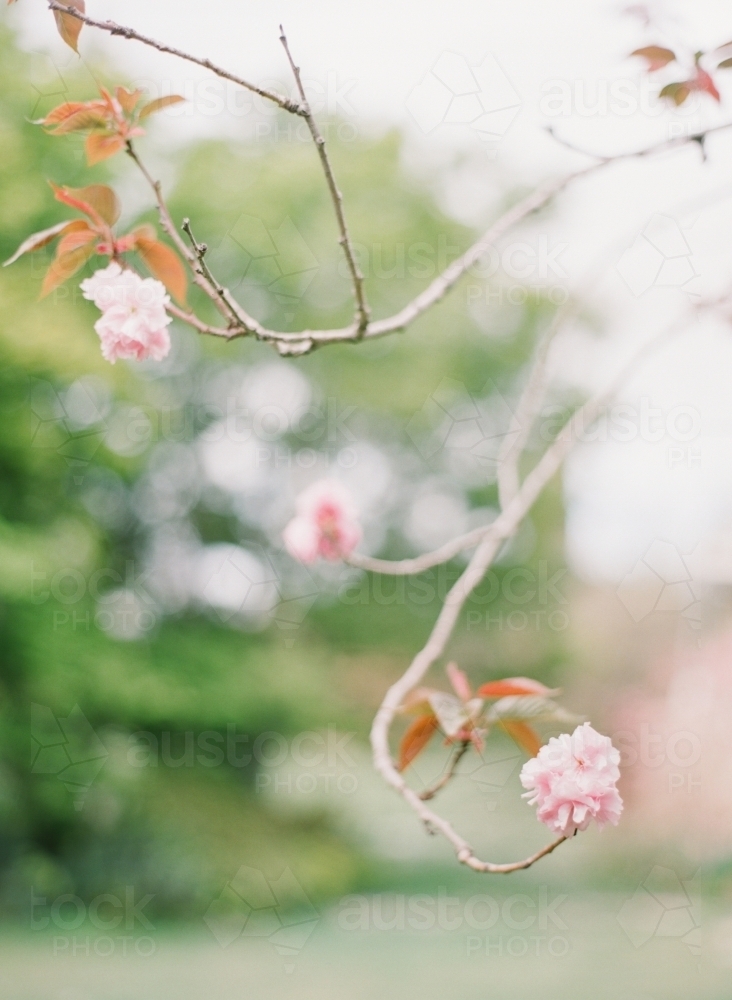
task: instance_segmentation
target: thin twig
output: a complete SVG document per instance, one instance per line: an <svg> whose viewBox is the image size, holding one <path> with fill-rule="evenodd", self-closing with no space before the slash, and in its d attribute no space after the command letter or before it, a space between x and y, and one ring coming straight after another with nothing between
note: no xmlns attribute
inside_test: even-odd
<svg viewBox="0 0 732 1000"><path fill-rule="evenodd" d="M230 334L230 328L216 327L206 323L197 317L192 311L188 311L180 308L171 303L166 306L166 309L171 315L195 329L200 333L219 337L228 338Z"/></svg>
<svg viewBox="0 0 732 1000"><path fill-rule="evenodd" d="M293 73L301 100L302 114L308 126L319 156L333 204L340 234L339 241L343 249L349 271L351 276L356 307L357 324L359 337L363 336L369 323L370 313L365 296L364 279L357 262L344 214L342 193L338 188L326 148L325 142L310 107L302 81L300 70L294 60L282 25L280 25L280 39Z"/></svg>
<svg viewBox="0 0 732 1000"><path fill-rule="evenodd" d="M234 83L251 92L274 103L285 111L303 117L303 109L299 104L276 92L258 86L218 66L208 59L195 56L146 36L131 28L120 25L110 20L100 21L91 18L74 7L52 0L47 0L50 10L67 14L81 21L88 26L103 30L114 36L118 36L137 41L158 51L198 65L220 77Z"/></svg>
<svg viewBox="0 0 732 1000"><path fill-rule="evenodd" d="M197 267L197 259L180 235L173 221L162 193L162 187L160 182L154 179L137 153L132 143L129 139L126 143L126 151L143 175L153 191L156 200L160 221L162 227L192 271L194 281L214 302L219 310L226 319L230 318L229 313L204 275Z"/></svg>
<svg viewBox="0 0 732 1000"><path fill-rule="evenodd" d="M219 291L220 286L207 267L202 266L196 249L190 248L182 238L173 220L162 192L162 184L154 179L129 139L126 144L126 151L137 166L154 192L162 227L190 268L194 281L211 300L230 325L226 333L228 339L253 334L264 339L273 339L265 336L263 329L239 304L227 289L222 289L222 295ZM211 327L200 331L220 335L218 328ZM208 325L199 322L190 324L197 328Z"/></svg>
<svg viewBox="0 0 732 1000"><path fill-rule="evenodd" d="M228 290L221 285L212 273L205 259L209 247L204 243L198 243L192 231L190 219L184 217L181 227L190 240L197 262L196 269L198 273L204 277L216 293L229 315L231 324L235 326L240 325L241 321L238 304L232 298Z"/></svg>
<svg viewBox="0 0 732 1000"><path fill-rule="evenodd" d="M458 765L460 761L470 747L470 741L463 741L454 753L444 774L431 786L419 793L419 796L422 801L428 801L435 797L440 790L446 786L455 774Z"/></svg>

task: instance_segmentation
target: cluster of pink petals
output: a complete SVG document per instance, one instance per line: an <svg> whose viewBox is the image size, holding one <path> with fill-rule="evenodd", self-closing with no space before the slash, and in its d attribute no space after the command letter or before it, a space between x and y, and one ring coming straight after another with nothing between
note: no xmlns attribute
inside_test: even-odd
<svg viewBox="0 0 732 1000"><path fill-rule="evenodd" d="M165 310L170 301L163 284L152 278L143 278L133 271L122 267L113 261L107 268L99 270L90 278L80 283L84 298L93 301L103 314L94 326L101 340L103 358L112 363L119 359L134 360L162 360L169 352L171 344L167 328L172 320Z"/></svg>
<svg viewBox="0 0 732 1000"><path fill-rule="evenodd" d="M296 499L296 517L285 527L283 537L286 549L293 557L306 564L312 564L319 557L334 561L350 555L361 540L362 534L353 500L347 490L336 480L326 479L314 483Z"/></svg>
<svg viewBox="0 0 732 1000"><path fill-rule="evenodd" d="M523 787L529 790L523 796L532 805L537 805L537 818L555 832L569 837L579 830L585 830L594 819L600 829L608 824L617 825L623 806L616 784L620 776L619 769L620 754L609 738L596 732L588 722L575 729L572 735L566 734L553 738L522 768L520 779Z"/></svg>

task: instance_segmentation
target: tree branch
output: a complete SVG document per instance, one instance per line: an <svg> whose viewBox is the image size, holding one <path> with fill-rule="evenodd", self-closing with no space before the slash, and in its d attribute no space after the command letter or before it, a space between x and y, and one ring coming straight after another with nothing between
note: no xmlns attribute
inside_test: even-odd
<svg viewBox="0 0 732 1000"><path fill-rule="evenodd" d="M192 231L189 218L185 218L180 226L189 238L197 263L194 267L195 271L206 280L208 284L215 292L224 307L224 314L229 313L230 324L234 327L242 325L242 318L240 314L240 308L227 289L223 287L213 275L205 259L208 248L207 244L198 243Z"/></svg>
<svg viewBox="0 0 732 1000"><path fill-rule="evenodd" d="M405 673L389 688L375 717L371 731L374 766L388 783L403 797L427 826L442 833L452 845L459 861L478 872L503 873L528 867L555 849L565 838L560 838L527 859L505 866L479 860L470 846L451 824L425 805L419 794L409 787L393 762L389 747L389 731L395 716L409 693L419 684L430 667L443 653L467 598L480 582L498 553L502 539L514 533L548 482L559 469L566 455L580 437L581 431L596 420L629 373L640 361L689 324L686 317L651 338L621 369L608 388L578 409L524 480L518 491L490 528L476 549L463 573L448 593L426 645L414 658ZM704 309L716 308L729 299L726 295L699 304L693 308L693 315Z"/></svg>
<svg viewBox="0 0 732 1000"><path fill-rule="evenodd" d="M435 797L440 790L446 786L455 774L458 765L460 761L470 747L470 741L463 741L454 753L444 774L431 786L419 793L419 798L423 801L428 801Z"/></svg>
<svg viewBox="0 0 732 1000"><path fill-rule="evenodd" d="M172 55L182 60L196 64L224 79L228 80L257 95L272 102L287 112L304 117L303 109L299 104L276 92L258 86L218 66L208 59L195 56L146 36L131 28L120 25L110 20L98 21L82 13L76 8L54 0L47 0L50 10L67 14L81 21L88 26L107 32L111 35L137 41L162 53Z"/></svg>
<svg viewBox="0 0 732 1000"><path fill-rule="evenodd" d="M200 333L225 338L229 338L231 332L229 328L216 327L206 323L198 318L192 311L188 311L180 308L170 302L166 308L168 313L183 322L189 325Z"/></svg>
<svg viewBox="0 0 732 1000"><path fill-rule="evenodd" d="M577 310L579 303L570 300L556 311L548 328L542 337L535 354L526 384L522 392L514 415L517 432L516 436L506 435L499 450L497 466L497 481L500 505L503 510L517 493L520 486L520 460L531 433L535 416L543 394L549 350L554 339L565 320Z"/></svg>
<svg viewBox="0 0 732 1000"><path fill-rule="evenodd" d="M356 308L358 335L362 337L368 325L370 314L365 295L364 278L356 260L344 213L342 194L338 188L326 148L325 142L310 107L301 78L300 68L295 63L282 25L280 25L280 39L293 73L301 100L302 114L308 126L319 156L335 211L340 237L339 241L342 247L352 281Z"/></svg>
<svg viewBox="0 0 732 1000"><path fill-rule="evenodd" d="M238 326L231 331L230 338L252 334L261 340L272 342L282 354L302 354L325 344L375 338L402 331L442 299L492 244L529 215L545 206L572 182L614 163L659 154L692 143L700 143L709 135L732 127L731 121L691 134L675 137L650 147L614 155L586 154L595 157L596 162L539 187L506 212L462 255L454 261L418 295L398 312L383 320L369 320L362 280L343 215L341 199L319 131L307 104L296 104L279 94L256 86L215 65L209 60L196 57L147 37L134 30L111 21L100 22L56 0L47 0L49 9L69 14L91 27L140 42L157 50L197 64L271 101L283 109L306 119L318 149L336 210L342 242L352 279L357 305L356 321L347 327L324 330L305 330L291 333L266 328L251 316L227 293L229 305L237 311ZM171 222L166 230L190 264L194 265L186 245L184 253L176 240L177 232ZM164 227L167 211L161 203L159 185L147 174L148 180L156 191ZM197 284L210 296L221 301L213 286L204 287L198 279ZM286 48L293 71L297 68ZM295 76L300 87L299 70Z"/></svg>

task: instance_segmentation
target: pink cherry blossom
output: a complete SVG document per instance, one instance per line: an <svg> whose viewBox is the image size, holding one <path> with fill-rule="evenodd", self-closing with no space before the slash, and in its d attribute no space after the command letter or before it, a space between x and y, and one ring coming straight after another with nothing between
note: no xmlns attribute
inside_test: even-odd
<svg viewBox="0 0 732 1000"><path fill-rule="evenodd" d="M523 766L520 777L523 787L529 790L523 796L532 805L537 805L537 818L555 832L569 837L579 830L586 830L593 818L601 829L607 824L617 825L623 806L616 784L620 776L619 769L620 754L609 738L596 732L588 722L575 729L572 735L566 734L550 739L537 755Z"/></svg>
<svg viewBox="0 0 732 1000"><path fill-rule="evenodd" d="M362 534L353 500L347 490L336 480L326 479L314 483L296 499L296 516L286 527L283 534L286 549L295 558L304 563L313 563L319 557L334 561L349 555L360 542Z"/></svg>
<svg viewBox="0 0 732 1000"><path fill-rule="evenodd" d="M165 311L170 300L162 283L152 278L142 278L134 271L122 268L118 263L112 261L106 269L99 270L90 278L80 283L84 297L92 301L103 313L94 326L101 340L103 357L112 364L118 359L144 360L149 359L160 361L168 355L171 345L167 327L173 320Z"/></svg>

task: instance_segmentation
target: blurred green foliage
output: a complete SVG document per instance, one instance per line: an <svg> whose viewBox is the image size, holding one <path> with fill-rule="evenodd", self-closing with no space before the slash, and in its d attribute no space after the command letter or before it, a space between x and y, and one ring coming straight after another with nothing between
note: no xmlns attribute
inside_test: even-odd
<svg viewBox="0 0 732 1000"><path fill-rule="evenodd" d="M42 252L0 272L0 846L0 900L9 909L24 905L30 884L43 893L74 891L85 896L134 883L140 893L154 892L160 913L198 915L241 863L275 870L288 863L313 899L349 891L368 878L372 863L323 809L295 815L275 812L255 792L254 766L134 768L129 762L131 734L168 735L180 755L187 731L225 733L231 724L252 740L269 730L288 735L333 724L366 737L369 718L383 691L426 636L440 604L435 594L425 603L406 602L388 580L375 601L368 579L347 603L331 585L296 631L245 631L190 603L157 617L154 629L125 640L100 627L89 582L100 569L124 576L127 563L140 564L148 543L147 526L128 504L118 517L109 496L136 496L156 449L154 435L136 450L119 451L104 426L76 427L62 408L71 386L88 377L107 394L111 412L166 416L189 444L201 428L183 418L206 372L252 366L275 356L259 343L205 341L174 325L175 361L159 370L103 362L93 328L94 310L71 285L39 303L40 276L49 256ZM173 217L190 216L196 236L211 246L211 263L262 320L282 328L336 326L349 320L351 305L325 185L311 146L299 141L234 145L217 140L176 152ZM324 397L356 410L351 427L401 456L415 450L405 426L443 379L450 378L479 396L490 379L507 395L553 307L538 298L521 305L497 304L477 319L459 290L403 334L364 345L331 347L294 362ZM377 317L400 307L475 236L441 212L427 184L405 173L398 134L332 145L332 154ZM68 96L93 97L89 77L63 78L65 91L33 89L29 60L0 35L0 255L6 260L28 233L48 227L68 214L53 199L46 180L73 185L119 177L125 190L144 184L124 159L87 171L77 139L53 139L28 122ZM561 637L552 631L488 632L461 628L452 650L475 679L523 672L554 681L561 667ZM95 739L102 742L103 766L83 795L31 759L31 705L40 705L48 732L78 706L93 734L72 748L82 763L94 758ZM561 567L561 506L556 489L545 496L518 551L495 569L499 583L512 565ZM203 499L190 510L190 522L204 543L268 544L262 531ZM304 255L280 284L242 249L242 233L288 236L287 222L297 230L292 252ZM490 481L464 490L473 508L496 504L495 486ZM390 529L382 551L397 556L406 549L402 535ZM457 563L426 581L440 589L460 571ZM108 507L88 502L89 484L104 487ZM500 595L489 607L493 616L516 609ZM192 300L206 316L212 307L192 294Z"/></svg>

